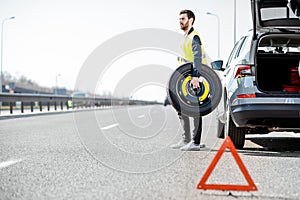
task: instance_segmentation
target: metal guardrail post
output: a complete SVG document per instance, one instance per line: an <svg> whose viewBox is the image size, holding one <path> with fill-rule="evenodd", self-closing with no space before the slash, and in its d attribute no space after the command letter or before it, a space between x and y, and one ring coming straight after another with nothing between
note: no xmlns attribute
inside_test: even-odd
<svg viewBox="0 0 300 200"><path fill-rule="evenodd" d="M42 111L42 103L43 102L39 101L39 107L41 113Z"/></svg>
<svg viewBox="0 0 300 200"><path fill-rule="evenodd" d="M25 102L21 101L21 113L24 113L24 103Z"/></svg>
<svg viewBox="0 0 300 200"><path fill-rule="evenodd" d="M10 112L10 114L13 114L13 102L9 102Z"/></svg>
<svg viewBox="0 0 300 200"><path fill-rule="evenodd" d="M31 101L30 103L31 111L32 113L34 110L34 102Z"/></svg>

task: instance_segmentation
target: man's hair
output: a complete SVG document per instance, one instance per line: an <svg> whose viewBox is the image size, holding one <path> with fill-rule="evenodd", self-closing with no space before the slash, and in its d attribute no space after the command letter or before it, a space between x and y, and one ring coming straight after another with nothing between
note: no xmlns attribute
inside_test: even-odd
<svg viewBox="0 0 300 200"><path fill-rule="evenodd" d="M183 10L179 12L181 13L179 14L187 14L188 19L193 18L193 20L192 24L194 24L195 20L195 16L193 12L190 10Z"/></svg>

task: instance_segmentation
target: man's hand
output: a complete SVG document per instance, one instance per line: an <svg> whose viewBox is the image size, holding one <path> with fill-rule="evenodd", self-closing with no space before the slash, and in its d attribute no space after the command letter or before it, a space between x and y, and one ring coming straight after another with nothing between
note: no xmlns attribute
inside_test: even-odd
<svg viewBox="0 0 300 200"><path fill-rule="evenodd" d="M196 88L200 87L199 82L199 78L197 77L192 77L192 80L190 82L190 86L194 89L198 89Z"/></svg>

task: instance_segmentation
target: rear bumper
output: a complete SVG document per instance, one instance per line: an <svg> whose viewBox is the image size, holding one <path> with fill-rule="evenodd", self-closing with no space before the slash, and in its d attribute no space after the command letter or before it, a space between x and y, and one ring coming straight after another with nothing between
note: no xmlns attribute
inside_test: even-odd
<svg viewBox="0 0 300 200"><path fill-rule="evenodd" d="M274 128L272 127L285 128L300 128L300 104L253 104L247 103L249 104L243 104L232 106L231 109L232 118L238 127L267 127Z"/></svg>

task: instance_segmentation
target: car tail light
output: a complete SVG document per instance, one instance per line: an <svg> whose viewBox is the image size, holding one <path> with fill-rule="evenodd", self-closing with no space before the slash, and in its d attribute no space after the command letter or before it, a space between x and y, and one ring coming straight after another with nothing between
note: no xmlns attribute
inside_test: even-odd
<svg viewBox="0 0 300 200"><path fill-rule="evenodd" d="M251 66L249 65L238 65L236 70L234 78L239 78L247 76L252 76L251 70Z"/></svg>
<svg viewBox="0 0 300 200"><path fill-rule="evenodd" d="M254 94L241 94L237 95L237 98L256 98L256 95Z"/></svg>

